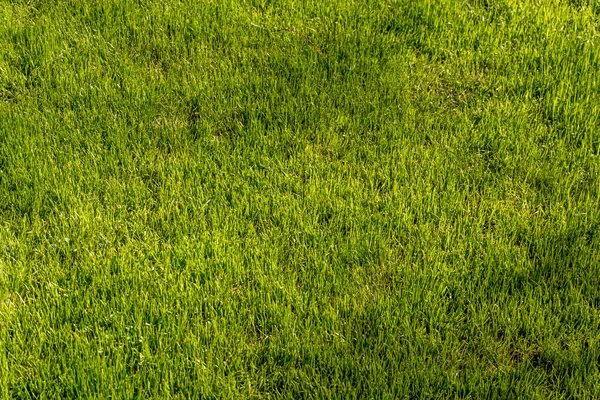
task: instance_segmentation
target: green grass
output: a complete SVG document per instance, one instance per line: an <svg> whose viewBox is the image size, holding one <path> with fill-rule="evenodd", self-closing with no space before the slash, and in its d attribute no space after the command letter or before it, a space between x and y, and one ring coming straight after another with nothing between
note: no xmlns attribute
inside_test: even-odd
<svg viewBox="0 0 600 400"><path fill-rule="evenodd" d="M600 3L595 0L354 0L298 1L0 0L0 398L15 398L600 398Z"/></svg>

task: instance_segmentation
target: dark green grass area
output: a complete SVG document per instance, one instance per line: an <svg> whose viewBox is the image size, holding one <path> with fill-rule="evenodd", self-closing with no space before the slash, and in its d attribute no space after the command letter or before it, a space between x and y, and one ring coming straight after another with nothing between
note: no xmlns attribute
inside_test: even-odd
<svg viewBox="0 0 600 400"><path fill-rule="evenodd" d="M600 2L593 0L356 0L296 1L0 0L0 398L600 398Z"/></svg>

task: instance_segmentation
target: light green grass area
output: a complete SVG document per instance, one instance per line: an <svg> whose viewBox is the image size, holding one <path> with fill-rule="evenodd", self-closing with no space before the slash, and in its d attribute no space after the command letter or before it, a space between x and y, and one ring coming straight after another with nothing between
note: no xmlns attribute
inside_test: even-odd
<svg viewBox="0 0 600 400"><path fill-rule="evenodd" d="M201 0L0 0L0 398L541 398L600 398L600 2L593 0Z"/></svg>

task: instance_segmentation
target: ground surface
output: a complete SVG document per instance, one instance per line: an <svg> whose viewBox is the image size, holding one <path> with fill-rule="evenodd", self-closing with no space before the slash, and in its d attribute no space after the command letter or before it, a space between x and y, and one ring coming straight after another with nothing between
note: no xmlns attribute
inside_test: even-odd
<svg viewBox="0 0 600 400"><path fill-rule="evenodd" d="M586 0L158 1L106 0L0 1L0 396L7 398L332 397L600 398L600 3Z"/></svg>

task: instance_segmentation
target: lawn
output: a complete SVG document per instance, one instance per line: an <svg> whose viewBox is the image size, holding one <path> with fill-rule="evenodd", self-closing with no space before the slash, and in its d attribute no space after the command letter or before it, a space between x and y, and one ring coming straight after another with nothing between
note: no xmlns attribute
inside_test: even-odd
<svg viewBox="0 0 600 400"><path fill-rule="evenodd" d="M600 0L88 0L0 0L0 399L91 398L534 398L600 398Z"/></svg>

